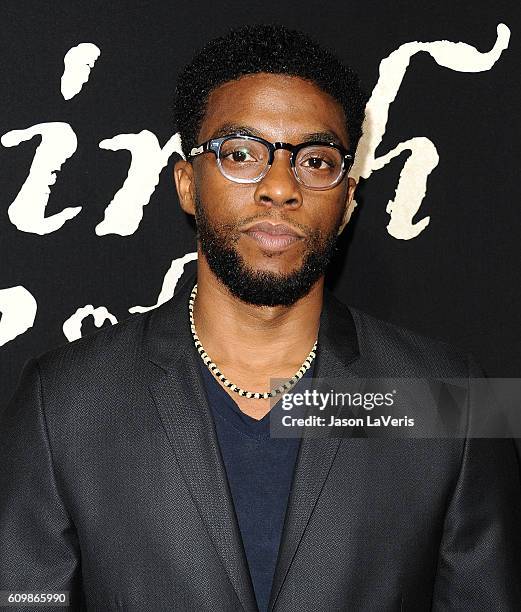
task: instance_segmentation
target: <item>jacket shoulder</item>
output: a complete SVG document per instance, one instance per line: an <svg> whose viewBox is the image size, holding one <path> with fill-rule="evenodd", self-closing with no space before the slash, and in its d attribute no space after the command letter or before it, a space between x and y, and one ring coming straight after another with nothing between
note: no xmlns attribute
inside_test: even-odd
<svg viewBox="0 0 521 612"><path fill-rule="evenodd" d="M347 306L354 320L357 332L360 354L364 364L368 365L376 375L446 377L467 377L469 373L469 361L471 357L450 344L443 341L427 337L411 330L378 318L351 306Z"/></svg>
<svg viewBox="0 0 521 612"><path fill-rule="evenodd" d="M128 366L139 357L143 356L144 341L148 333L152 331L157 335L167 331L169 342L174 343L179 333L178 318L186 310L188 296L194 281L193 274L187 274L183 281L176 285L173 295L166 301L144 313L132 314L127 318L113 325L109 325L88 335L45 352L37 357L41 371L58 372L60 377L65 373L91 368L95 370L102 363L105 371L110 365L117 370Z"/></svg>
<svg viewBox="0 0 521 612"><path fill-rule="evenodd" d="M66 343L40 354L37 358L41 371L51 375L59 373L59 377L64 377L76 370L85 370L104 362L105 368L109 363L115 365L131 355L131 347L140 343L150 312L132 315L126 319L112 325L108 325L88 335Z"/></svg>

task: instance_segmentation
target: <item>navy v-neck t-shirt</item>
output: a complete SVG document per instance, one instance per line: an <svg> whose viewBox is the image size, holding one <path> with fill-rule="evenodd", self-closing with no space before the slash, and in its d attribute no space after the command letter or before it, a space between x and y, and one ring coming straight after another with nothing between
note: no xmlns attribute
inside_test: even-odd
<svg viewBox="0 0 521 612"><path fill-rule="evenodd" d="M266 612L268 606L284 520L299 446L301 438L270 438L270 412L259 421L245 414L217 381L201 360L200 365L207 396L212 413L237 517L259 611ZM313 365L304 376L309 377L313 375ZM280 400L271 410L281 410Z"/></svg>

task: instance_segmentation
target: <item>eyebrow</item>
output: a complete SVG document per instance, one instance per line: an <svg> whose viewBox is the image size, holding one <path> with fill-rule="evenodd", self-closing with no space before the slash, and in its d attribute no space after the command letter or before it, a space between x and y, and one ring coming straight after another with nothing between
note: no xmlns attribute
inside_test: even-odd
<svg viewBox="0 0 521 612"><path fill-rule="evenodd" d="M232 123L226 123L219 127L210 138L220 138L235 133L243 135L262 137L262 135L260 131L250 126ZM313 141L327 143L334 143L342 147L346 148L341 139L334 131L319 131L315 132L306 133L302 135L302 142Z"/></svg>
<svg viewBox="0 0 521 612"><path fill-rule="evenodd" d="M315 141L327 143L331 142L336 144L342 147L346 148L339 136L335 132L331 131L322 131L318 132L306 133L303 137L307 141Z"/></svg>
<svg viewBox="0 0 521 612"><path fill-rule="evenodd" d="M244 125L231 123L226 123L221 126L213 133L212 138L218 138L226 136L235 133L243 135L252 136L262 137L260 131L259 131L252 127Z"/></svg>

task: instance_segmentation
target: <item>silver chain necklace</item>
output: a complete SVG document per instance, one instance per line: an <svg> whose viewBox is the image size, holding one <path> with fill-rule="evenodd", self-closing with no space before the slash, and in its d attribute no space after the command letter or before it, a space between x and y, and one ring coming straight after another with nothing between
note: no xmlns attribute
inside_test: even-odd
<svg viewBox="0 0 521 612"><path fill-rule="evenodd" d="M264 393L248 391L241 388L234 384L228 379L222 373L208 355L198 337L195 326L193 311L197 290L197 284L195 284L190 295L189 302L189 315L192 335L194 340L195 346L203 361L213 375L221 381L223 385L243 397L258 399L267 399L284 393L297 383L307 371L316 355L317 342L316 340L310 352L297 372L284 384L276 388Z"/></svg>

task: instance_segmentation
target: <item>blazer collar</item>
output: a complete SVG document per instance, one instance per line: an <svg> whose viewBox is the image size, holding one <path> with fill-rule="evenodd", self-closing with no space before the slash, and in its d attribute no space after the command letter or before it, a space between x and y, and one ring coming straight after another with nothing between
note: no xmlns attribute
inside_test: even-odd
<svg viewBox="0 0 521 612"><path fill-rule="evenodd" d="M177 287L173 297L150 313L144 336L145 347L150 360L165 370L170 370L178 359L185 354L187 348L193 346L193 340L190 329L188 313L188 298L196 280L196 274L192 273ZM335 363L335 369L346 367L359 357L359 345L355 323L348 307L337 299L330 290L325 287L318 339L319 350L315 367L315 377L335 375L323 369L319 355L326 353Z"/></svg>
<svg viewBox="0 0 521 612"><path fill-rule="evenodd" d="M144 334L144 345L150 361L161 368L151 380L150 390L179 466L215 549L245 612L257 612L255 597L225 469L199 369L199 356L195 350L189 324L188 299L196 279L193 273L176 291L173 298L150 313ZM270 612L275 609L277 600L340 443L340 438L315 438L303 437L297 457L292 487L289 498L269 606ZM335 298L329 291L325 291L323 309L321 314L317 353L314 372L314 378L336 377L358 379L348 366L359 357L356 328L349 309Z"/></svg>

